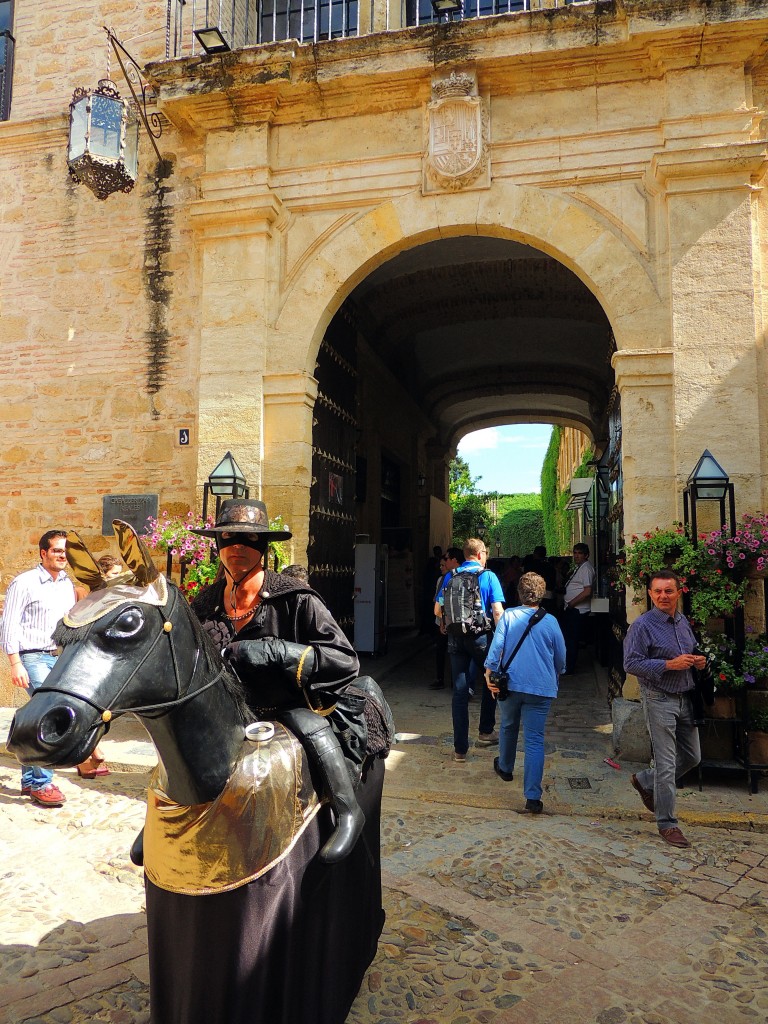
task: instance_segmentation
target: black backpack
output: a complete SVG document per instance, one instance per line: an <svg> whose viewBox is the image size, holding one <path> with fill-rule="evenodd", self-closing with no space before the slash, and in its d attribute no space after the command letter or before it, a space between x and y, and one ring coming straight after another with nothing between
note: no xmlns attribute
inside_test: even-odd
<svg viewBox="0 0 768 1024"><path fill-rule="evenodd" d="M486 614L480 588L479 577L488 570L482 569L478 571L467 570L460 572L454 569L445 584L443 591L443 616L448 634L464 634L477 635L490 632L492 628L492 621Z"/></svg>

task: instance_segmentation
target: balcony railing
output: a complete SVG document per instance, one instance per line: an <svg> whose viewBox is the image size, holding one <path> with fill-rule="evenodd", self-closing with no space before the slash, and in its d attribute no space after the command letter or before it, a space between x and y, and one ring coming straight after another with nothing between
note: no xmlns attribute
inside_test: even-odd
<svg viewBox="0 0 768 1024"><path fill-rule="evenodd" d="M571 0L464 0L462 11L451 15L435 14L430 0L403 0L395 23L392 12L397 6L383 0L254 0L168 0L167 57L180 57L202 52L194 30L216 27L231 50L259 44L296 39L302 42L314 42L433 23L448 18L463 20L515 13L546 6L565 6Z"/></svg>

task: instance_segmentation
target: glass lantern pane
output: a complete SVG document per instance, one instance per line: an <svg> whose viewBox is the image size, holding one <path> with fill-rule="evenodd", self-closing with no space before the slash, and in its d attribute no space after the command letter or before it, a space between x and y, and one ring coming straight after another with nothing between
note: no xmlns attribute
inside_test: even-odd
<svg viewBox="0 0 768 1024"><path fill-rule="evenodd" d="M117 161L121 154L121 138L122 120L124 109L122 101L94 94L92 98L91 125L90 143L89 148L93 155Z"/></svg>
<svg viewBox="0 0 768 1024"><path fill-rule="evenodd" d="M127 173L135 182L138 172L139 122L134 118L129 118L126 125L125 134L124 165Z"/></svg>
<svg viewBox="0 0 768 1024"><path fill-rule="evenodd" d="M71 108L69 148L68 158L70 162L80 157L85 153L86 143L87 121L88 121L87 108L89 97L85 96Z"/></svg>

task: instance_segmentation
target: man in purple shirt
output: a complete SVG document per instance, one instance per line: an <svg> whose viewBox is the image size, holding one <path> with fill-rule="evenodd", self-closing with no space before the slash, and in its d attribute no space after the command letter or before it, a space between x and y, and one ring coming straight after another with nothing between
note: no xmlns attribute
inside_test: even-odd
<svg viewBox="0 0 768 1024"><path fill-rule="evenodd" d="M45 533L39 540L40 564L35 568L20 574L9 585L5 602L0 642L10 661L12 685L34 692L42 684L56 661L56 649L52 639L54 629L59 620L75 603L74 587L66 572L66 531L52 530ZM21 793L41 807L59 807L67 800L53 781L53 773L50 769L33 766L22 766Z"/></svg>
<svg viewBox="0 0 768 1024"><path fill-rule="evenodd" d="M684 848L691 844L681 831L675 814L676 796L676 781L697 765L701 759L699 737L692 710L691 697L694 687L692 668L703 669L706 663L704 656L695 653L697 642L687 620L677 609L681 590L678 578L672 570L665 569L651 574L648 591L653 607L631 624L624 642L624 669L638 678L646 721L653 749L654 766L631 776L631 783L638 792L646 808L655 814L660 835L669 845Z"/></svg>

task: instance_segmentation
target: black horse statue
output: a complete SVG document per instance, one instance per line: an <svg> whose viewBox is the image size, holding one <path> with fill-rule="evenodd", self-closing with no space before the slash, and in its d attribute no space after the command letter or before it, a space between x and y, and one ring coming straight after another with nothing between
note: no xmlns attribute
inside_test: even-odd
<svg viewBox="0 0 768 1024"><path fill-rule="evenodd" d="M128 525L115 520L115 530L128 571L107 587L78 537L69 544L78 578L96 588L60 622L55 638L63 650L44 686L15 715L7 745L23 763L67 768L82 762L109 728L110 720L130 711L142 720L156 747L160 761L150 780L144 842L144 860L150 972L150 1003L152 1024L343 1024L374 954L383 923L380 868L380 814L384 756L393 737L391 716L379 687L367 677L356 681L385 740L366 757L357 796L367 823L350 856L330 866L316 856L334 828L330 809L322 804L301 743L279 722L254 722L239 686L176 587L157 572L142 541Z"/></svg>

